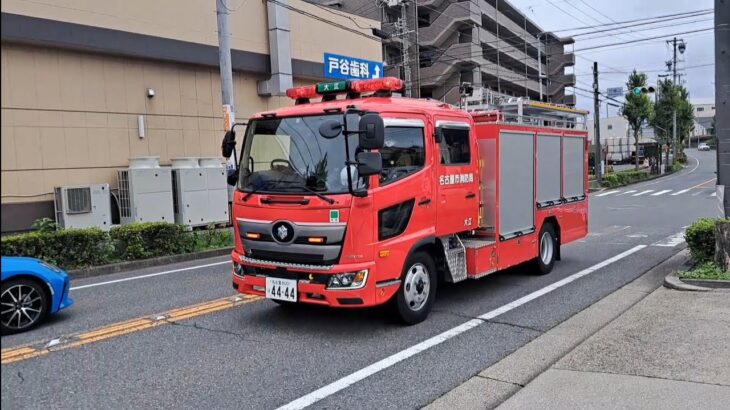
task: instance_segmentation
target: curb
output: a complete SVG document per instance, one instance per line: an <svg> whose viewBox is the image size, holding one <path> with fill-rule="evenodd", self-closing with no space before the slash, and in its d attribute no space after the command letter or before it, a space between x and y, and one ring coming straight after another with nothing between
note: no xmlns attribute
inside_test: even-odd
<svg viewBox="0 0 730 410"><path fill-rule="evenodd" d="M665 277L664 281L663 286L670 289L681 291L693 291L702 292L711 291L712 289L705 287L689 284L684 282L680 280L678 276L678 272L674 271Z"/></svg>
<svg viewBox="0 0 730 410"><path fill-rule="evenodd" d="M79 279L105 275L146 268L161 265L170 264L214 257L219 256L229 255L233 248L223 248L191 253L165 256L153 258L98 266L66 271L71 279Z"/></svg>
<svg viewBox="0 0 730 410"><path fill-rule="evenodd" d="M697 279L687 279L687 283L678 277L678 272L675 271L665 277L664 282L664 287L680 291L695 291L699 292L714 291L726 291L730 290L730 281L713 281Z"/></svg>
<svg viewBox="0 0 730 410"><path fill-rule="evenodd" d="M686 249L662 261L632 281L589 306L534 339L427 405L424 409L429 410L474 409L492 409L500 405L586 340L619 317L659 287L668 270L674 271L688 261L689 253Z"/></svg>

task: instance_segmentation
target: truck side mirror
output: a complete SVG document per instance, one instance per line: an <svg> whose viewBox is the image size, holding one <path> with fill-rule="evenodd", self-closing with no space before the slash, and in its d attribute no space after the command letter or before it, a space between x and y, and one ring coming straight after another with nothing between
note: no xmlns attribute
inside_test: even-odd
<svg viewBox="0 0 730 410"><path fill-rule="evenodd" d="M326 120L320 125L319 130L320 135L325 138L330 139L334 138L338 136L342 133L343 127L342 123L338 121L334 120Z"/></svg>
<svg viewBox="0 0 730 410"><path fill-rule="evenodd" d="M235 137L235 131L229 129L226 133L223 139L221 148L222 150L222 157L229 158L232 154L236 144Z"/></svg>
<svg viewBox="0 0 730 410"><path fill-rule="evenodd" d="M359 147L363 149L381 149L384 145L384 123L382 118L377 113L366 113L360 118L359 127Z"/></svg>
<svg viewBox="0 0 730 410"><path fill-rule="evenodd" d="M382 171L382 163L381 154L378 152L361 152L356 155L357 166L358 176L368 176L378 174Z"/></svg>

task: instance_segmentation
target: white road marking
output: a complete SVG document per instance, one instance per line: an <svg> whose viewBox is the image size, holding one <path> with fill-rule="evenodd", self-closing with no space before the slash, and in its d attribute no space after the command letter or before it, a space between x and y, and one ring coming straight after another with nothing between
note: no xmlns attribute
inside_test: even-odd
<svg viewBox="0 0 730 410"><path fill-rule="evenodd" d="M629 190L624 192L620 194L619 195L619 196L628 194L637 192L637 190Z"/></svg>
<svg viewBox="0 0 730 410"><path fill-rule="evenodd" d="M717 196L717 192L713 192L710 196L711 197L716 197Z"/></svg>
<svg viewBox="0 0 730 410"><path fill-rule="evenodd" d="M646 190L635 194L631 196L637 197L635 196L639 196L655 191L650 189L651 190Z"/></svg>
<svg viewBox="0 0 730 410"><path fill-rule="evenodd" d="M164 275L174 273L192 270L214 266L217 266L232 263L229 261L222 261L224 262L219 262L177 269L154 273L120 279L78 286L69 288L72 290L77 290L94 287L117 283L146 278Z"/></svg>
<svg viewBox="0 0 730 410"><path fill-rule="evenodd" d="M674 196L682 194L691 190L693 188L686 188L688 189L684 189L671 194L671 196Z"/></svg>
<svg viewBox="0 0 730 410"><path fill-rule="evenodd" d="M60 343L60 338L55 338L48 342L45 347L47 348L51 347Z"/></svg>
<svg viewBox="0 0 730 410"><path fill-rule="evenodd" d="M697 192L691 195L693 196L697 196L701 194L702 192L703 191L698 191L700 192Z"/></svg>
<svg viewBox="0 0 730 410"><path fill-rule="evenodd" d="M484 323L489 320L512 310L557 289L626 257L646 247L646 245L638 245L630 249L556 282L516 300L459 325L381 360L312 392L278 408L278 410L296 410L305 408L339 392L358 382L417 354L440 344Z"/></svg>
<svg viewBox="0 0 730 410"><path fill-rule="evenodd" d="M621 191L615 190L613 191L607 191L600 194L595 195L596 197L600 197L609 195L614 194L619 192Z"/></svg>
<svg viewBox="0 0 730 410"><path fill-rule="evenodd" d="M664 190L651 194L653 196L657 196L662 195L668 192L669 192L673 191L671 189L668 189Z"/></svg>
<svg viewBox="0 0 730 410"><path fill-rule="evenodd" d="M651 246L662 247L674 247L685 242L684 235L684 231L677 233L666 238L662 240L652 244Z"/></svg>

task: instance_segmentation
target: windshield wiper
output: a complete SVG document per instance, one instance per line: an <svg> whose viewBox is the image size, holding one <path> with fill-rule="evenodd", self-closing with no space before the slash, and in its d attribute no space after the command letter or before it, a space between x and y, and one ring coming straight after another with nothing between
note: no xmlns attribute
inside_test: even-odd
<svg viewBox="0 0 730 410"><path fill-rule="evenodd" d="M329 204L331 205L335 203L335 200L334 200L327 196L316 191L315 190L304 185L294 185L296 186L291 186L288 188L300 188L315 195L319 198L325 201ZM296 182L294 181L287 181L290 182Z"/></svg>
<svg viewBox="0 0 730 410"><path fill-rule="evenodd" d="M261 190L262 189L267 188L274 183L284 182L280 180L269 180L267 181L266 181L262 184L254 188L252 188L252 190L247 192L243 199L244 202L248 200L253 194Z"/></svg>

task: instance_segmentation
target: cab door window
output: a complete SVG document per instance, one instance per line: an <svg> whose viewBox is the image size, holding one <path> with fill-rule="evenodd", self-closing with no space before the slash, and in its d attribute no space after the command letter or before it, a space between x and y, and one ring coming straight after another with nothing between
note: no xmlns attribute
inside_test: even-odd
<svg viewBox="0 0 730 410"><path fill-rule="evenodd" d="M409 176L423 169L425 161L424 136L423 128L419 127L402 127L390 126L385 128L385 133L384 146L380 151L382 158L382 171L380 177L380 186L386 185Z"/></svg>
<svg viewBox="0 0 730 410"><path fill-rule="evenodd" d="M446 165L470 164L470 157L469 128L438 128L441 135L441 141L439 144L439 148L441 159L441 164Z"/></svg>

